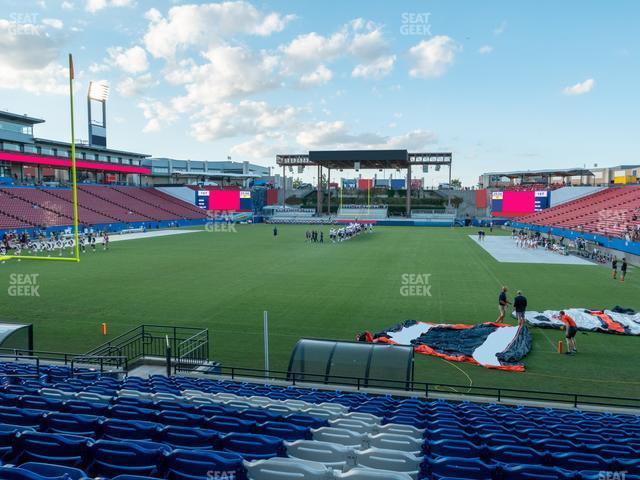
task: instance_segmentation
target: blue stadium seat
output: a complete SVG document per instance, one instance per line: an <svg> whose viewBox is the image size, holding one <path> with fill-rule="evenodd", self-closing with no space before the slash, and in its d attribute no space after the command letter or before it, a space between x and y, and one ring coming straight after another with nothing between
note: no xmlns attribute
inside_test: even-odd
<svg viewBox="0 0 640 480"><path fill-rule="evenodd" d="M63 477L72 480L78 480L89 477L82 469L72 467L36 462L28 462L21 465L19 468L47 478L58 478Z"/></svg>
<svg viewBox="0 0 640 480"><path fill-rule="evenodd" d="M20 407L25 408L45 410L54 411L62 411L64 403L62 400L38 395L25 395L20 397L19 404Z"/></svg>
<svg viewBox="0 0 640 480"><path fill-rule="evenodd" d="M89 415L100 416L104 415L107 411L109 407L108 404L84 401L84 400L74 400L69 400L64 403L63 411L66 413L83 414Z"/></svg>
<svg viewBox="0 0 640 480"><path fill-rule="evenodd" d="M222 443L223 450L240 454L246 461L265 459L271 458L277 456L284 456L285 451L283 442L281 439L264 435L250 434L231 433L222 438Z"/></svg>
<svg viewBox="0 0 640 480"><path fill-rule="evenodd" d="M282 439L286 441L291 441L307 439L311 439L311 433L309 428L295 425L285 422L266 422L257 427L257 432L261 434L268 435Z"/></svg>
<svg viewBox="0 0 640 480"><path fill-rule="evenodd" d="M598 455L582 453L551 453L550 458L550 464L563 469L575 471L585 470L602 471L607 471L612 470L611 466L611 462L606 460Z"/></svg>
<svg viewBox="0 0 640 480"><path fill-rule="evenodd" d="M114 440L131 440L150 441L154 439L161 425L152 422L132 421L117 419L107 419L99 421L99 431L100 435L103 439Z"/></svg>
<svg viewBox="0 0 640 480"><path fill-rule="evenodd" d="M3 461L12 454L15 439L15 435L19 432L24 431L32 431L32 428L13 425L0 424L0 461Z"/></svg>
<svg viewBox="0 0 640 480"><path fill-rule="evenodd" d="M160 430L158 434L158 441L174 448L187 448L208 449L212 450L218 447L220 440L220 435L217 431L189 427L169 426Z"/></svg>
<svg viewBox="0 0 640 480"><path fill-rule="evenodd" d="M64 434L68 434L93 437L98 426L99 417L90 415L85 415L54 412L45 414L43 418L43 430L48 432Z"/></svg>
<svg viewBox="0 0 640 480"><path fill-rule="evenodd" d="M73 467L79 467L83 465L86 458L87 450L87 443L88 439L84 437L49 433L27 431L16 433L14 449L15 456L10 462L17 464L31 461L35 462L48 463Z"/></svg>
<svg viewBox="0 0 640 480"><path fill-rule="evenodd" d="M247 409L237 413L237 416L244 419L251 420L257 423L263 423L269 421L282 421L284 416L266 410L258 409Z"/></svg>
<svg viewBox="0 0 640 480"><path fill-rule="evenodd" d="M167 425L190 427L198 427L204 420L204 416L198 415L176 410L164 410L157 413L156 416L155 421L162 424Z"/></svg>
<svg viewBox="0 0 640 480"><path fill-rule="evenodd" d="M285 417L285 421L292 424L306 427L315 429L323 427L328 426L328 420L322 419L308 415L302 414L291 414Z"/></svg>
<svg viewBox="0 0 640 480"><path fill-rule="evenodd" d="M494 478L495 472L495 467L485 463L478 459L469 459L450 457L439 457L436 459L429 460L426 465L430 473L433 480L438 480L444 477L457 477L469 480L486 480Z"/></svg>
<svg viewBox="0 0 640 480"><path fill-rule="evenodd" d="M168 446L152 442L100 440L90 445L91 461L87 470L91 475L110 477L123 474L150 476L159 475L164 454L168 454L170 450Z"/></svg>
<svg viewBox="0 0 640 480"><path fill-rule="evenodd" d="M204 416L208 418L214 416L222 415L223 416L232 416L236 413L233 409L227 408L221 405L201 405L196 408L196 413Z"/></svg>
<svg viewBox="0 0 640 480"><path fill-rule="evenodd" d="M508 464L531 465L544 465L548 455L544 452L540 452L532 448L528 447L513 445L505 445L497 447L490 447L487 453L488 457L495 463Z"/></svg>
<svg viewBox="0 0 640 480"><path fill-rule="evenodd" d="M20 396L16 394L7 393L1 392L0 395L0 406L16 406L18 403Z"/></svg>
<svg viewBox="0 0 640 480"><path fill-rule="evenodd" d="M201 480L204 478L217 478L225 478L237 480L246 480L246 472L243 465L243 460L241 456L237 454L228 452L197 450L182 450L178 449L173 451L167 455L166 460L167 470L166 475L169 480Z"/></svg>
<svg viewBox="0 0 640 480"><path fill-rule="evenodd" d="M155 410L151 409L135 407L127 405L117 404L109 408L108 416L115 419L141 421L155 421Z"/></svg>
<svg viewBox="0 0 640 480"><path fill-rule="evenodd" d="M0 406L0 423L12 425L26 426L31 427L36 429L40 427L42 417L45 412L40 410L22 409L18 407L4 407Z"/></svg>
<svg viewBox="0 0 640 480"><path fill-rule="evenodd" d="M467 458L479 458L482 453L482 448L466 440L453 440L446 439L429 442L426 447L431 455L454 457Z"/></svg>
<svg viewBox="0 0 640 480"><path fill-rule="evenodd" d="M571 473L555 467L547 467L535 465L507 465L502 468L501 476L502 480L572 480L575 476Z"/></svg>
<svg viewBox="0 0 640 480"><path fill-rule="evenodd" d="M256 422L251 420L238 418L227 416L215 416L210 418L204 422L204 426L207 428L226 433L250 433L256 430Z"/></svg>

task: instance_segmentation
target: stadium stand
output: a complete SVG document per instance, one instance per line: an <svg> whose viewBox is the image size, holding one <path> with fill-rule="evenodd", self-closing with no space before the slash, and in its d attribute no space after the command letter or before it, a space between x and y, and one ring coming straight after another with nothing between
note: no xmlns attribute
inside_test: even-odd
<svg viewBox="0 0 640 480"><path fill-rule="evenodd" d="M124 480L124 475L174 479L227 478L250 480L319 479L384 480L534 480L590 480L602 477L603 472L625 472L625 480L640 479L640 417L634 415L532 407L379 396L361 392L325 391L315 389L194 377L128 377L121 381L83 369L72 372L70 367L27 364L23 362L0 362L0 457L4 466L0 468L0 479L27 479L103 477ZM81 378L68 378L72 374L81 374Z"/></svg>
<svg viewBox="0 0 640 480"><path fill-rule="evenodd" d="M354 205L344 205L337 211L337 220L382 220L388 218L388 210L387 206L377 205L366 206Z"/></svg>
<svg viewBox="0 0 640 480"><path fill-rule="evenodd" d="M105 224L190 219L205 219L207 214L195 206L181 201L174 197L150 188L122 187L114 187L91 185L83 185L78 187L79 214L81 223L94 225ZM71 225L73 217L73 201L71 189L45 188L15 188L0 188L0 229L12 229Z"/></svg>
<svg viewBox="0 0 640 480"><path fill-rule="evenodd" d="M290 207L281 207L267 206L262 210L267 214L267 223L284 224L325 224L332 223L331 217L315 217L315 210L302 208Z"/></svg>
<svg viewBox="0 0 640 480"><path fill-rule="evenodd" d="M517 220L523 223L544 226L549 226L562 228L614 237L624 238L629 233L637 232L640 224L640 186L627 186L616 188L609 188L579 199L529 215L521 217Z"/></svg>

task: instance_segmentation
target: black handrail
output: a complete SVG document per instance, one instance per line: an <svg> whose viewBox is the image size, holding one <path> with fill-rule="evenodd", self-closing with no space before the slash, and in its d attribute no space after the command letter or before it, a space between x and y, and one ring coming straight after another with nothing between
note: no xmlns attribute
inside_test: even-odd
<svg viewBox="0 0 640 480"><path fill-rule="evenodd" d="M220 376L228 376L234 379L238 377L262 379L268 378L272 380L287 382L294 386L301 383L313 383L354 388L359 391L364 388L414 392L419 393L425 398L429 398L433 393L446 393L457 396L492 398L502 401L506 399L526 401L569 403L576 408L580 405L632 408L640 408L640 398L620 397L605 395L587 394L511 388L452 384L445 384L428 382L382 379L331 375L289 372L273 370L266 371L261 369L227 366L219 366L216 372L202 372ZM447 391L442 389L452 389Z"/></svg>

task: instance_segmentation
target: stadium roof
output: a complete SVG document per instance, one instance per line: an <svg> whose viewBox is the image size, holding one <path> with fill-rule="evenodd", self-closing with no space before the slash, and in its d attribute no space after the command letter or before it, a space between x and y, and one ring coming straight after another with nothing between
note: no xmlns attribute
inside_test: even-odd
<svg viewBox="0 0 640 480"><path fill-rule="evenodd" d="M334 169L353 169L357 167L364 169L400 168L404 169L412 165L441 165L452 166L452 152L429 152L411 153L406 150L332 150L330 151L311 151L307 154L280 154L276 156L277 165L285 167L302 166L319 166Z"/></svg>
<svg viewBox="0 0 640 480"><path fill-rule="evenodd" d="M5 111L0 111L0 119L3 119L12 121L16 121L24 123L33 125L34 124L44 123L45 120L29 116L25 114L24 115L18 114L13 113Z"/></svg>
<svg viewBox="0 0 640 480"><path fill-rule="evenodd" d="M151 156L147 154L112 149L103 147L94 146L88 145L90 144L81 143L76 140L75 146L79 149L87 150L91 150L97 152L103 152L111 154L116 154L128 156L132 156L142 158L146 158ZM53 145L62 146L70 148L71 146L70 142L65 142L54 140L39 138L33 138L38 143L49 144Z"/></svg>
<svg viewBox="0 0 640 480"><path fill-rule="evenodd" d="M510 178L517 178L531 176L553 177L557 176L561 177L574 176L593 176L593 172L589 169L579 167L581 168L553 169L533 170L529 170L506 172L489 172L484 174L486 175L507 177Z"/></svg>

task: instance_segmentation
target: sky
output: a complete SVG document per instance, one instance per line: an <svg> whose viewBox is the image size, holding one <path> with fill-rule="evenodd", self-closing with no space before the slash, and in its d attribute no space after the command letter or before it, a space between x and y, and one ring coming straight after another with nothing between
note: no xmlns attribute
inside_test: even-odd
<svg viewBox="0 0 640 480"><path fill-rule="evenodd" d="M111 87L107 108L108 147L179 159L247 161L273 167L277 153L301 153L321 149L400 148L412 151L453 152L453 177L461 179L465 186L474 186L483 172L636 163L638 159L640 43L637 33L640 3L635 1L555 0L508 1L444 0L439 1L333 0L191 2L174 0L0 0L0 109L44 118L47 123L36 126L35 136L60 140L70 139L67 56L73 53L75 69L76 139L86 139L86 94L89 81L107 81ZM430 187L446 180L446 171L421 174ZM307 170L302 177L310 180L314 172Z"/></svg>

